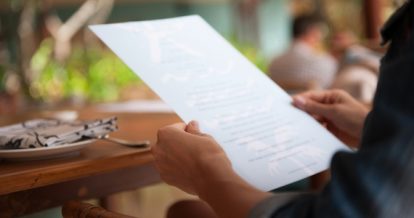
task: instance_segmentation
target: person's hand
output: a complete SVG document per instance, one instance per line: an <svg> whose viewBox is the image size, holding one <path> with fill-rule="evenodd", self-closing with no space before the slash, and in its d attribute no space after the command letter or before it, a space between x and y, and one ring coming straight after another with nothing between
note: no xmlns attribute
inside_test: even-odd
<svg viewBox="0 0 414 218"><path fill-rule="evenodd" d="M365 119L369 111L367 107L356 100L346 92L341 90L330 90L326 91L310 91L297 95L293 97L293 105L307 112L327 127L327 129L344 142L351 146L357 146L360 140Z"/></svg>
<svg viewBox="0 0 414 218"><path fill-rule="evenodd" d="M223 177L218 174L225 174L230 175L234 173L231 167L231 163L225 154L223 150L211 136L201 133L197 122L193 121L187 125L180 123L168 126L163 128L158 131L158 141L151 149L155 160L155 164L163 180L169 184L177 187L191 194L198 194L199 190L203 184L207 180L206 176L211 177Z"/></svg>
<svg viewBox="0 0 414 218"><path fill-rule="evenodd" d="M266 198L271 197L270 193L260 191L253 187L236 174L232 167L230 162L223 150L211 136L201 133L197 123L193 121L186 125L182 123L169 126L163 128L158 131L158 140L151 150L155 160L155 164L163 180L167 183L177 187L188 193L197 195L210 206L219 217L246 217L249 212L253 207Z"/></svg>

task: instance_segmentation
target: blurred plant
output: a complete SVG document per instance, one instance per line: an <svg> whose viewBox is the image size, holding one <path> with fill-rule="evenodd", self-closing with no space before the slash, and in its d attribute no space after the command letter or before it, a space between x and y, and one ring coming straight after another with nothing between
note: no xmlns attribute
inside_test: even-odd
<svg viewBox="0 0 414 218"><path fill-rule="evenodd" d="M90 67L99 61L83 63L92 58L92 51L87 53L78 48L72 48L74 35L84 35L84 44L88 44L87 34L83 31L88 24L104 23L112 9L114 0L85 0L76 11L66 20L61 20L52 1L22 0L9 0L3 4L7 7L0 14L0 49L7 49L7 58L2 62L7 63L8 76L16 75L12 78L19 80L22 93L25 101L32 103L32 96L36 100L49 101L55 101L73 96L89 100L101 100L114 99L106 95L98 97L100 95L89 96L91 88L88 79ZM98 59L109 60L110 53L97 51ZM52 40L46 39L39 47L39 42L46 36L50 36ZM3 88L9 89L7 85ZM116 79L114 83L118 84Z"/></svg>
<svg viewBox="0 0 414 218"><path fill-rule="evenodd" d="M231 37L231 38L227 40L240 52L250 61L258 67L262 72L266 73L267 72L268 63L265 57L259 51L259 49L252 45L241 43L234 37Z"/></svg>
<svg viewBox="0 0 414 218"><path fill-rule="evenodd" d="M54 102L76 98L90 102L101 102L118 100L122 89L128 87L141 84L141 80L118 58L112 52L98 47L92 48L86 50L80 47L74 47L70 55L65 63L61 63L51 58L53 51L53 42L49 39L45 39L41 44L31 61L31 67L37 74L30 88L30 94L34 99L49 102Z"/></svg>
<svg viewBox="0 0 414 218"><path fill-rule="evenodd" d="M142 81L117 57L111 51L97 47L85 49L79 46L75 47L65 63L62 63L52 58L54 45L52 39L45 39L41 44L31 60L31 68L36 75L30 89L30 94L36 100L46 102L57 102L76 98L90 102L102 102L119 100L121 92L125 88L142 85ZM262 71L266 72L267 63L265 58L259 52L255 47L239 43L235 40L230 39L230 41L239 51Z"/></svg>

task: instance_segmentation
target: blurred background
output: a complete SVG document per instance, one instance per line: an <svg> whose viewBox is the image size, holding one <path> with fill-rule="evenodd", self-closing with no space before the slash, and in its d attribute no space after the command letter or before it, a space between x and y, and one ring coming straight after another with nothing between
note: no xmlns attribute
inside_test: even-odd
<svg viewBox="0 0 414 218"><path fill-rule="evenodd" d="M0 114L8 113L35 108L72 106L103 102L123 101L133 99L157 98L112 52L105 48L87 28L90 24L145 20L195 14L199 14L230 42L262 70L267 74L272 59L283 53L289 46L292 40L291 28L294 17L306 13L317 14L325 20L327 30L323 49L329 51L329 41L337 32L349 31L363 45L377 50L379 39L378 31L384 21L401 2L393 0L185 0L89 0L85 1L71 0L2 0L0 4Z"/></svg>

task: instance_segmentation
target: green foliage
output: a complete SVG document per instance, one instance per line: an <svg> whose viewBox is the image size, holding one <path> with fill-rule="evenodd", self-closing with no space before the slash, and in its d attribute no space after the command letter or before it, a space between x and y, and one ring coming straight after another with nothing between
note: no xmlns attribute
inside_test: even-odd
<svg viewBox="0 0 414 218"><path fill-rule="evenodd" d="M124 88L140 85L142 82L118 57L108 50L97 47L89 48L85 49L79 46L74 48L68 60L64 63L60 63L53 58L53 41L50 39L45 39L41 44L31 61L31 68L36 76L30 88L30 94L34 99L45 102L57 102L70 99L77 98L91 102L103 102L119 100L120 94ZM267 64L264 57L260 55L257 49L252 46L244 45L235 40L231 40L232 44L261 70L265 73Z"/></svg>
<svg viewBox="0 0 414 218"><path fill-rule="evenodd" d="M120 60L110 51L96 47L88 49L83 49L79 47L74 48L68 60L63 64L56 61L52 58L53 44L52 40L44 40L36 53L32 58L31 67L37 75L31 87L31 96L37 100L54 102L66 99L76 98L80 98L90 102L102 102L118 100L123 89L128 86L141 84L140 79Z"/></svg>
<svg viewBox="0 0 414 218"><path fill-rule="evenodd" d="M229 42L238 50L250 61L258 67L262 72L266 73L267 71L268 64L266 59L259 51L259 49L252 45L245 44L241 43L233 37L229 39Z"/></svg>

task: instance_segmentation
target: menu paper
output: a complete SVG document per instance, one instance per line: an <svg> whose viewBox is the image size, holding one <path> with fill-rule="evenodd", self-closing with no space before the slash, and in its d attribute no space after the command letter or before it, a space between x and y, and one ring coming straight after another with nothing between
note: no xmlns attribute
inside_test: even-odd
<svg viewBox="0 0 414 218"><path fill-rule="evenodd" d="M291 105L292 98L265 75L233 47L198 15L149 21L96 25L90 27L93 32L110 48L185 121L198 120L203 131L213 136L223 148L231 161L235 171L250 184L264 191L268 191L285 185L312 175L328 168L332 155L339 150L348 150L346 146L336 138L310 116Z"/></svg>

